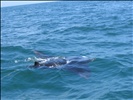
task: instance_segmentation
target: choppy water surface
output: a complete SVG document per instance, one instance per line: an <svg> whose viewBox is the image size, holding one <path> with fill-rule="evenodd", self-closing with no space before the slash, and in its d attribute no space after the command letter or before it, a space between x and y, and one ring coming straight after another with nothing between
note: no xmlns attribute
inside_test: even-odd
<svg viewBox="0 0 133 100"><path fill-rule="evenodd" d="M133 30L132 24L133 20L132 15L132 2L115 2L113 1L109 2L56 2L21 6L1 8L1 78L2 100L66 100L70 99L97 100L133 100L133 86L132 88L133 79L132 75L133 69L132 63L133 59L132 50L132 38ZM96 58L95 61L88 63L88 66L86 66L90 71L88 80L76 74L68 71L56 70L47 69L47 70L34 69L30 69L27 67L33 64L35 60L35 56L32 50L37 50L42 52L47 55L54 56L70 57L73 56L86 56L90 58Z"/></svg>

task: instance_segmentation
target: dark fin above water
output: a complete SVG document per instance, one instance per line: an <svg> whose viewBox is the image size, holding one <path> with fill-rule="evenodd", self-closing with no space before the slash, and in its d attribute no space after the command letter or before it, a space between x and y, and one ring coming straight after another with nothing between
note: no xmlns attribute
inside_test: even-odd
<svg viewBox="0 0 133 100"><path fill-rule="evenodd" d="M35 66L39 66L39 62L36 62L35 60L34 65Z"/></svg>

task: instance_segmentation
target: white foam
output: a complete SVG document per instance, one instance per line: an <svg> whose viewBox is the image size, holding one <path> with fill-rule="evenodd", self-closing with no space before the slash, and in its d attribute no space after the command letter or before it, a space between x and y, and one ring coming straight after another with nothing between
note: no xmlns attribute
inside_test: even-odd
<svg viewBox="0 0 133 100"><path fill-rule="evenodd" d="M89 58L86 56L81 56L84 58Z"/></svg>
<svg viewBox="0 0 133 100"><path fill-rule="evenodd" d="M18 63L18 61L16 60L13 62Z"/></svg>
<svg viewBox="0 0 133 100"><path fill-rule="evenodd" d="M29 58L28 57L27 61L31 61L33 59Z"/></svg>
<svg viewBox="0 0 133 100"><path fill-rule="evenodd" d="M67 64L71 62L72 61L67 60Z"/></svg>

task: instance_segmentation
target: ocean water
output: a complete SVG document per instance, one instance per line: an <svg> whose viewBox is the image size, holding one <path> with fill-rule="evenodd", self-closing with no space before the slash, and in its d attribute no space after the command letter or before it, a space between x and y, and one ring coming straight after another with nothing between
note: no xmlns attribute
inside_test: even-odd
<svg viewBox="0 0 133 100"><path fill-rule="evenodd" d="M133 9L131 1L121 1L117 2L115 1L105 2L103 1L87 2L57 2L28 5L10 7L6 7L1 9L1 93L1 99L4 100L81 100L133 100L133 54L132 50L133 36L133 17L132 13ZM27 66L33 65L35 57L34 50L39 51L47 55L54 56L70 57L73 56L86 56L90 58L96 58L93 62L88 63L88 67L90 70L89 78L85 79L77 74L66 71L58 70L53 70L49 69L45 70L35 69L30 70Z"/></svg>

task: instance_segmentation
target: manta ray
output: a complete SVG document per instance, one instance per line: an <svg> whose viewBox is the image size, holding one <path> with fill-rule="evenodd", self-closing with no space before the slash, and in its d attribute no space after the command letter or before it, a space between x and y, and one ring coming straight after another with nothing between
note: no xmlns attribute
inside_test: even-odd
<svg viewBox="0 0 133 100"><path fill-rule="evenodd" d="M36 56L40 58L39 60L35 61L33 65L29 67L32 68L48 68L68 70L68 71L73 72L85 78L88 78L90 71L88 67L88 63L94 61L94 59L89 59L88 57L84 56L79 57L75 56L69 57L62 57L48 56L40 52L36 51L33 52L37 55Z"/></svg>

